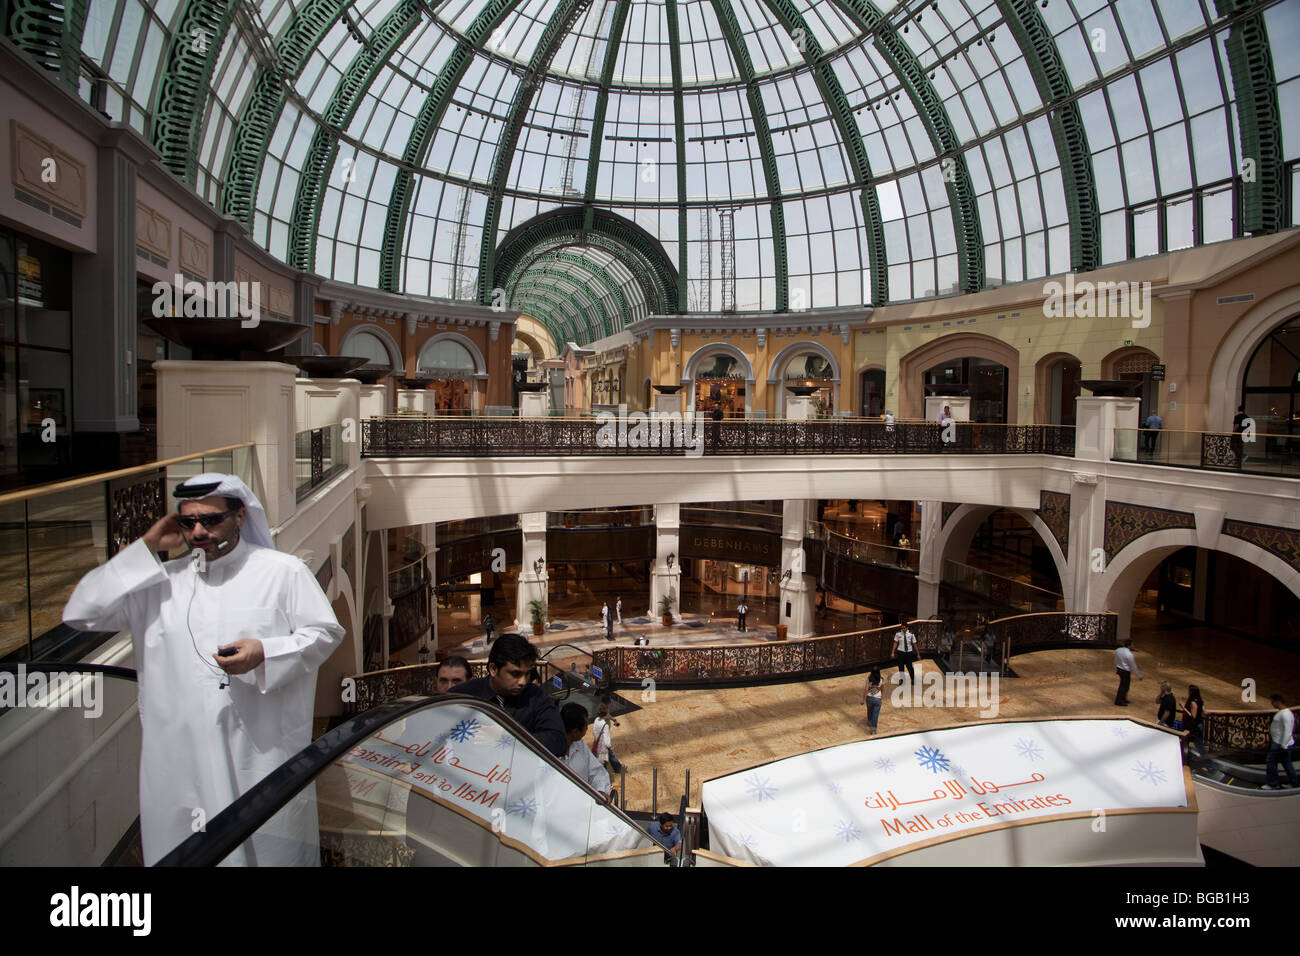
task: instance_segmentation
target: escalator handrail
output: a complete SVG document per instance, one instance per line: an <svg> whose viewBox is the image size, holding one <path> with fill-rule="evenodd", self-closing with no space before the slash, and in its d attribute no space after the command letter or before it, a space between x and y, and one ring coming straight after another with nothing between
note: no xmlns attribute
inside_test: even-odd
<svg viewBox="0 0 1300 956"><path fill-rule="evenodd" d="M312 742L207 822L206 831L193 834L158 861L157 866L214 866L236 849L323 771L339 758L388 724L428 707L454 704L469 705L482 710L553 770L567 776L597 802L631 828L643 832L640 825L614 804L608 802L561 759L556 757L502 709L487 701L463 693L429 696L414 696L384 703L346 721Z"/></svg>
<svg viewBox="0 0 1300 956"><path fill-rule="evenodd" d="M27 673L37 672L100 673L110 677L138 682L136 669L112 665L73 661L38 660L29 662L0 662L0 671L16 673L20 667Z"/></svg>

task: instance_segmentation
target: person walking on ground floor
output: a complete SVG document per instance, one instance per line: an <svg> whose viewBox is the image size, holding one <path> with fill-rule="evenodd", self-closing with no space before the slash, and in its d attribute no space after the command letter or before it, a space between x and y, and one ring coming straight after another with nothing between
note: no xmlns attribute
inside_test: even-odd
<svg viewBox="0 0 1300 956"><path fill-rule="evenodd" d="M616 601L615 609L616 615L616 623L621 627L623 623L621 614L622 606L621 596L619 596Z"/></svg>
<svg viewBox="0 0 1300 956"><path fill-rule="evenodd" d="M864 693L864 703L866 707L870 731L870 735L876 735L879 716L883 701L882 690L882 677L879 669L873 669L868 676Z"/></svg>
<svg viewBox="0 0 1300 956"><path fill-rule="evenodd" d="M1119 684L1114 704L1117 706L1128 706L1128 693L1132 676L1136 675L1139 681L1143 679L1132 651L1132 638L1124 639L1123 645L1116 649L1114 656L1114 664L1119 680Z"/></svg>
<svg viewBox="0 0 1300 956"><path fill-rule="evenodd" d="M1277 768L1279 757L1286 770L1290 787L1294 788L1299 786L1290 750L1294 741L1295 716L1287 706L1281 695L1273 694L1270 699L1272 704L1277 710L1271 722L1269 747L1266 759L1266 783L1261 789L1272 790L1281 788Z"/></svg>
<svg viewBox="0 0 1300 956"><path fill-rule="evenodd" d="M747 614L748 610L747 605L742 602L737 607L737 626L738 630L743 632L747 630Z"/></svg>
<svg viewBox="0 0 1300 956"><path fill-rule="evenodd" d="M917 638L904 621L895 635L894 644L900 674L905 667L910 681L914 683L915 679L913 664L918 658L915 650Z"/></svg>

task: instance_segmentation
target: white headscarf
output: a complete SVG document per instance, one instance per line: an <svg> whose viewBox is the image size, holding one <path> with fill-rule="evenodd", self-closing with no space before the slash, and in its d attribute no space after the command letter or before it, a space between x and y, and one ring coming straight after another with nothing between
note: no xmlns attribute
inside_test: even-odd
<svg viewBox="0 0 1300 956"><path fill-rule="evenodd" d="M241 538L261 547L274 548L267 517L261 503L251 490L238 476L219 473L205 473L193 477L177 486L172 496L183 500L203 498L212 496L233 497L240 499L247 511L247 518L241 529Z"/></svg>

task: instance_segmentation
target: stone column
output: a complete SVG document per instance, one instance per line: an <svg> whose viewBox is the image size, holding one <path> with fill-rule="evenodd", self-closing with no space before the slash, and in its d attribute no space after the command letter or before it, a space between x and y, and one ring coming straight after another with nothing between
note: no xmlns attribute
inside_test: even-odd
<svg viewBox="0 0 1300 956"><path fill-rule="evenodd" d="M790 420L812 420L816 418L816 410L815 399L811 396L788 395L786 398L785 417Z"/></svg>
<svg viewBox="0 0 1300 956"><path fill-rule="evenodd" d="M521 532L521 564L516 595L516 615L515 630L526 635L532 635L532 619L528 604L534 600L541 600L545 606L548 602L549 576L545 563L546 555L547 512L520 514ZM540 558L542 563L539 570L536 563Z"/></svg>
<svg viewBox="0 0 1300 956"><path fill-rule="evenodd" d="M808 524L816 519L816 500L794 499L784 501L780 595L778 622L787 626L787 638L807 637L814 635L816 592L816 572L808 567L808 559L803 547L803 540ZM790 578L785 578L785 571L791 571Z"/></svg>
<svg viewBox="0 0 1300 956"><path fill-rule="evenodd" d="M139 432L137 377L136 195L137 166L150 162L157 154L128 128L104 132L97 154L97 172L93 188L96 205L96 254L73 257L72 337L76 345L72 355L74 380L72 416L78 432Z"/></svg>
<svg viewBox="0 0 1300 956"><path fill-rule="evenodd" d="M942 577L942 556L936 546L942 523L942 501L927 500L921 502L921 526L919 538L920 554L918 577L918 604L915 616L920 619L931 619L938 617L939 593Z"/></svg>
<svg viewBox="0 0 1300 956"><path fill-rule="evenodd" d="M1076 458L1085 461L1110 461L1114 456L1116 448L1115 429L1137 429L1140 399L1136 397L1098 396L1076 398ZM1136 432L1124 432L1120 437L1121 451L1131 459L1136 457Z"/></svg>
<svg viewBox="0 0 1300 956"><path fill-rule="evenodd" d="M519 393L520 405L520 418L547 418L549 414L549 397L546 390L541 391L523 391Z"/></svg>
<svg viewBox="0 0 1300 956"><path fill-rule="evenodd" d="M158 452L160 460L247 441L254 442L253 488L264 507L273 530L296 513L295 478L295 378L297 370L293 365L271 362L194 361L165 360L156 362L158 409Z"/></svg>
<svg viewBox="0 0 1300 956"><path fill-rule="evenodd" d="M661 620L660 602L665 595L673 598L673 621L681 621L680 504L660 504L655 506L656 542L656 554L651 576L650 605L647 615L653 620Z"/></svg>

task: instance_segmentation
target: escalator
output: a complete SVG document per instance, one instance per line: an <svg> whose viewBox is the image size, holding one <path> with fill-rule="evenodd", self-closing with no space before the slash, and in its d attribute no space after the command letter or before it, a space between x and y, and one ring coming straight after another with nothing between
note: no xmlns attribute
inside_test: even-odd
<svg viewBox="0 0 1300 956"><path fill-rule="evenodd" d="M602 799L499 708L471 697L449 695L405 699L381 705L343 724L318 739L208 823L205 832L194 834L160 862L162 866L261 865L317 858L328 866L499 866L660 865L660 850L635 822Z"/></svg>
<svg viewBox="0 0 1300 956"><path fill-rule="evenodd" d="M159 865L492 866L661 865L661 853L646 832L615 806L610 806L499 708L472 697L405 697L348 720L312 742L165 857ZM42 686L47 697L9 698L0 715L0 866L87 866L140 864L138 776L140 732L133 670L82 664L26 664L0 668L5 688Z"/></svg>

